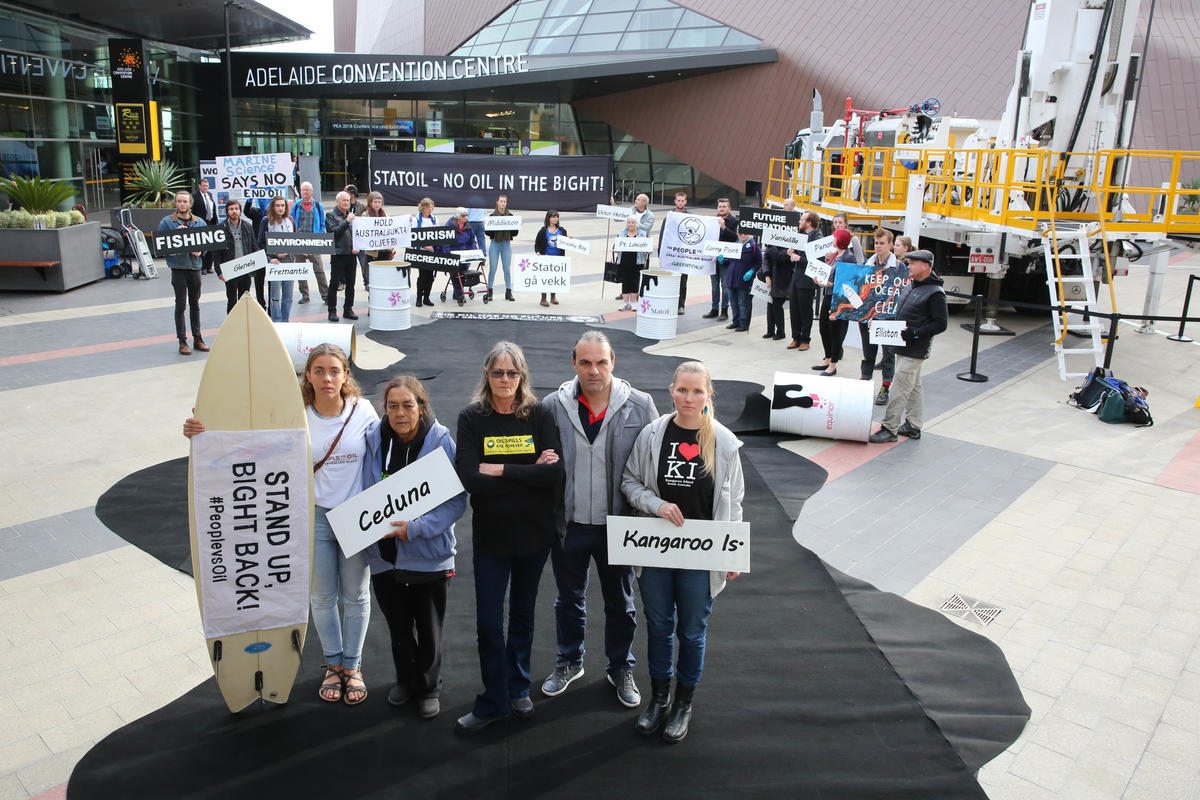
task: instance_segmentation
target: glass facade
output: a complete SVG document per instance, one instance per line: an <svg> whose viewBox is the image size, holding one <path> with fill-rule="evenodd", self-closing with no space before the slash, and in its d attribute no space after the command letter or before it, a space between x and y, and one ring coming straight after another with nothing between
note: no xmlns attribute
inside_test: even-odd
<svg viewBox="0 0 1200 800"><path fill-rule="evenodd" d="M761 40L666 0L519 0L458 48L453 55L472 56L525 53L530 55L583 54L641 51L668 51L760 46Z"/></svg>
<svg viewBox="0 0 1200 800"><path fill-rule="evenodd" d="M653 204L670 205L677 190L688 192L690 206L695 207L711 204L719 197L741 197L737 191L670 155L601 120L578 113L578 123L583 153L589 155L612 155L614 162L614 200L619 204L631 203L638 193L647 193Z"/></svg>
<svg viewBox="0 0 1200 800"><path fill-rule="evenodd" d="M517 155L528 141L554 141L562 155L582 154L572 107L567 104L519 103L467 100L403 100L378 98L366 100L308 99L235 99L235 139L239 152L284 152L319 157L323 191L331 191L351 182L363 188L367 185L368 151L373 148L396 151L413 151L423 139L452 140L455 152Z"/></svg>
<svg viewBox="0 0 1200 800"><path fill-rule="evenodd" d="M93 209L119 205L119 186L108 61L108 32L6 7L0 9L0 175L45 176L70 181L76 186L76 199ZM200 90L192 72L202 56L198 51L146 42L146 57L151 77L151 99L158 101L162 117L163 157L183 166L195 166L200 135L195 99Z"/></svg>

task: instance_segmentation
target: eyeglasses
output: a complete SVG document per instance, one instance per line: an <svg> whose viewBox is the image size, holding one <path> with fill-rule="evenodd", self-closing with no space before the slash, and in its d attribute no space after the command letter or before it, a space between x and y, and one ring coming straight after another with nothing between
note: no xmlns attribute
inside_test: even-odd
<svg viewBox="0 0 1200 800"><path fill-rule="evenodd" d="M507 377L510 380L518 380L521 376L521 372L518 370L509 370L493 369L488 372L488 374L492 379L499 380Z"/></svg>

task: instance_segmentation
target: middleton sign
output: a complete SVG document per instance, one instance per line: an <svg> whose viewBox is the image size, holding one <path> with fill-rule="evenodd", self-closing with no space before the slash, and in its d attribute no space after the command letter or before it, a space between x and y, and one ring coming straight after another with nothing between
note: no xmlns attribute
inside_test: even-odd
<svg viewBox="0 0 1200 800"><path fill-rule="evenodd" d="M501 77L528 72L526 54L477 57L435 57L404 55L353 54L299 54L260 52L250 53L236 52L232 54L233 94L240 97L281 97L347 95L367 93L409 91L456 81Z"/></svg>

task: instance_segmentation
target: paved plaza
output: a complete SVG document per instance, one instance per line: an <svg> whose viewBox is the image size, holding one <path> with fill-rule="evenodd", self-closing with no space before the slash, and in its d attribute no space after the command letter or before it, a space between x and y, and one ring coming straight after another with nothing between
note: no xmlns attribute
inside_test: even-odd
<svg viewBox="0 0 1200 800"><path fill-rule="evenodd" d="M794 538L836 568L932 609L996 643L1007 657L1033 715L1021 738L979 772L979 782L994 800L1042 798L1200 799L1200 378L1200 344L1173 342L1123 322L1113 366L1120 378L1148 388L1155 426L1108 425L1064 403L1073 386L1058 379L1048 318L1008 313L999 320L1016 335L982 338L978 368L990 381L970 384L955 377L968 369L971 337L955 315L925 368L926 422L923 439L878 446L810 438L782 444L827 469L829 480L797 513ZM0 293L0 404L6 456L0 463L0 800L63 796L73 766L95 742L211 678L192 580L115 536L94 515L98 496L132 472L188 454L179 428L194 399L206 356L177 354L169 273L155 281L105 280L62 295ZM761 338L766 320L759 300L748 334L700 317L708 308L708 281L693 278L676 340L645 343L650 353L698 358L709 364L715 378L771 385L775 370L809 373L820 347L801 353ZM534 294L519 294L517 302L468 302L463 312L603 315L605 328L633 329L634 314L618 311L617 286L600 283L607 224L587 214L563 213L563 226L592 245L590 257L574 257L573 289L547 310ZM1200 254L1173 256L1162 297L1162 314L1178 314L1190 272L1200 271ZM405 355L364 337L370 325L360 276L358 364L382 369ZM214 339L225 310L224 284L206 274L201 306L206 338ZM1116 287L1121 312L1140 314L1148 277L1138 265ZM528 212L513 254L529 252L542 212ZM293 321L329 324L314 292L313 304L293 306ZM429 324L431 311L460 310L442 303L413 311L414 324ZM842 375L854 375L859 351L848 348ZM732 419L739 410L718 398L719 412Z"/></svg>

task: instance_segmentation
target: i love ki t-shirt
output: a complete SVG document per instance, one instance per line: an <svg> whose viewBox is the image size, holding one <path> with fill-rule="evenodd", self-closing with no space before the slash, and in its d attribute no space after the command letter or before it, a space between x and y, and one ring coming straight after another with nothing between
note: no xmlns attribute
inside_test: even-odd
<svg viewBox="0 0 1200 800"><path fill-rule="evenodd" d="M712 475L704 472L697 436L698 431L681 428L673 420L668 423L664 436L658 462L658 493L663 500L676 504L686 519L712 520L714 492L714 481Z"/></svg>

